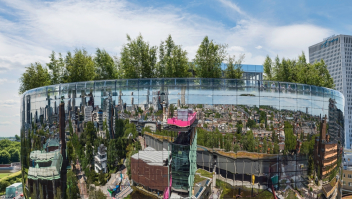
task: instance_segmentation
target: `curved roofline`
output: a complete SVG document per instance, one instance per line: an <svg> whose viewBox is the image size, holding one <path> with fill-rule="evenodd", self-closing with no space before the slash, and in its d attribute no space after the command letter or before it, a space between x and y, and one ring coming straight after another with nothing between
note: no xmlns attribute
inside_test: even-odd
<svg viewBox="0 0 352 199"><path fill-rule="evenodd" d="M106 86L106 82L112 82L125 81L127 80L127 87L128 85L128 81L135 81L137 80L138 82L142 80L144 81L147 80L175 80L175 86L176 84L176 80L188 80L186 81L193 80L221 80L225 83L227 81L255 81L255 80L237 79L216 78L141 78L137 79L121 79L100 80L85 81L79 82L75 82L59 84L44 86L28 90L21 95L25 95L38 91L43 90L47 88L58 86L60 87L63 86L72 84L76 84L89 83L98 83L105 82L103 86ZM328 89L328 90L340 93L343 97L343 94L340 92L336 90L325 87L323 87L312 85L298 83L290 82L285 82L266 80L256 80L256 81L266 82L270 82L288 84L292 84L306 86L314 86L320 88ZM207 84L203 86L212 86L208 84ZM154 85L150 84L148 85L152 86ZM139 86L139 85L140 84L136 85ZM182 85L185 86L187 85Z"/></svg>

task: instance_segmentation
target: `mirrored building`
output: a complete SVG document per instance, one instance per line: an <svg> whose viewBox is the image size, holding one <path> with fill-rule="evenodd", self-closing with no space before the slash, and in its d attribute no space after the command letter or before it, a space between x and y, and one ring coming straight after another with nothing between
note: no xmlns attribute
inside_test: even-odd
<svg viewBox="0 0 352 199"><path fill-rule="evenodd" d="M98 192L110 197L121 198L129 196L133 198L224 198L243 197L272 198L274 195L285 198L298 193L303 198L313 197L319 194L323 198L341 198L342 170L341 162L345 140L344 119L344 96L336 90L308 85L284 82L264 81L259 78L240 79L164 78L166 79L125 79L83 82L55 85L30 90L23 94L21 104L21 158L24 194L26 198L41 198L68 197L73 193L87 199Z"/></svg>

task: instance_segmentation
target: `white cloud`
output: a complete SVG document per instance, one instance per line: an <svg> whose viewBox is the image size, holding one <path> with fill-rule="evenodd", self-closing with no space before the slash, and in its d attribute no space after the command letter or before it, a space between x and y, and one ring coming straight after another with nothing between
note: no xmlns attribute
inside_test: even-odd
<svg viewBox="0 0 352 199"><path fill-rule="evenodd" d="M0 125L10 125L11 123L12 122L5 121L4 122L0 122Z"/></svg>
<svg viewBox="0 0 352 199"><path fill-rule="evenodd" d="M258 45L258 46L254 48L258 49L262 49L262 46Z"/></svg>
<svg viewBox="0 0 352 199"><path fill-rule="evenodd" d="M11 107L17 104L19 105L19 98L18 101L14 100L15 99L11 99L9 100L5 100L0 103L0 106L7 107Z"/></svg>
<svg viewBox="0 0 352 199"><path fill-rule="evenodd" d="M6 79L0 79L0 85L3 84L9 80Z"/></svg>
<svg viewBox="0 0 352 199"><path fill-rule="evenodd" d="M230 1L226 0L219 0L224 6L229 8L233 10L242 15L245 15L246 17L246 13L241 10L236 4Z"/></svg>

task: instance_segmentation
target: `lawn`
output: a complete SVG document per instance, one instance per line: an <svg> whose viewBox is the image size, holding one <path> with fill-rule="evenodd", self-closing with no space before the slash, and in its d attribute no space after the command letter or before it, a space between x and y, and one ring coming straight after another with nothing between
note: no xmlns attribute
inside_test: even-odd
<svg viewBox="0 0 352 199"><path fill-rule="evenodd" d="M296 195L295 197L295 192L294 192L291 190L289 190L287 194L287 197L285 198L290 199L297 199Z"/></svg>
<svg viewBox="0 0 352 199"><path fill-rule="evenodd" d="M0 173L0 179L4 177L8 176L13 173Z"/></svg>
<svg viewBox="0 0 352 199"><path fill-rule="evenodd" d="M204 180L206 180L206 178L203 178L198 175L195 175L194 181L194 185L195 184Z"/></svg>
<svg viewBox="0 0 352 199"><path fill-rule="evenodd" d="M206 177L211 178L213 177L212 173L202 169L199 169L195 172L198 173L202 176Z"/></svg>
<svg viewBox="0 0 352 199"><path fill-rule="evenodd" d="M252 189L244 186L243 187L237 186L234 187L227 183L220 180L216 180L216 186L222 189L223 191L220 197L221 198L232 198L237 195L238 195L239 191L239 187L241 190L241 197L250 197L254 199L272 199L274 198L271 192L270 192L266 190L259 190L254 188L253 191L254 196L251 197L252 193ZM255 195L259 192L261 193L259 195Z"/></svg>

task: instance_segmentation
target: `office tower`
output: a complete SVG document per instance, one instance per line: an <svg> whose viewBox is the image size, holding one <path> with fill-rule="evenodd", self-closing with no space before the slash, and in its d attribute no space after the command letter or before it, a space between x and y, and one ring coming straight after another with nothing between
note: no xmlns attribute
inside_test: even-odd
<svg viewBox="0 0 352 199"><path fill-rule="evenodd" d="M343 114L342 110L338 109L338 108L336 105L336 100L330 98L329 101L329 109L328 116L329 122L328 120L329 132L330 140L338 142L339 140L343 143L345 141L344 134L344 125Z"/></svg>
<svg viewBox="0 0 352 199"><path fill-rule="evenodd" d="M83 89L81 92L81 100L82 106L85 106L86 105L85 92Z"/></svg>
<svg viewBox="0 0 352 199"><path fill-rule="evenodd" d="M350 128L352 121L351 115L352 109L352 95L351 91L352 83L352 35L334 35L324 39L320 42L309 47L309 62L312 63L316 61L320 61L322 58L326 64L330 74L334 81L336 91L337 90L344 94L345 100L345 104L344 113L346 114L345 121L345 148L351 148L352 138L352 128Z"/></svg>
<svg viewBox="0 0 352 199"><path fill-rule="evenodd" d="M149 102L149 98L150 92L148 88L147 90L146 103L148 106Z"/></svg>
<svg viewBox="0 0 352 199"><path fill-rule="evenodd" d="M88 105L94 108L94 98L92 93L91 91L89 95L90 97L88 103Z"/></svg>
<svg viewBox="0 0 352 199"><path fill-rule="evenodd" d="M60 104L59 111L59 135L61 142L61 147L62 163L61 172L60 170L61 176L61 187L63 195L66 195L66 184L67 168L68 164L66 156L66 141L65 128L66 124L65 115L65 110L64 106L65 106L63 99Z"/></svg>
<svg viewBox="0 0 352 199"><path fill-rule="evenodd" d="M76 90L72 90L72 103L71 107L72 105L72 110L75 110L75 106L76 106L75 102L76 96Z"/></svg>
<svg viewBox="0 0 352 199"><path fill-rule="evenodd" d="M30 101L31 96L27 95L29 96L26 96L26 103L27 101L26 106L26 110L27 108L26 112L26 116L27 124L31 124L31 120L32 122L31 117L31 99Z"/></svg>
<svg viewBox="0 0 352 199"><path fill-rule="evenodd" d="M106 99L107 103L107 122L109 134L111 139L115 138L114 137L113 128L113 117L114 113L113 108L112 97L110 96Z"/></svg>
<svg viewBox="0 0 352 199"><path fill-rule="evenodd" d="M92 121L92 117L93 107L91 106L86 106L84 109L84 117L85 117L84 121L87 122Z"/></svg>
<svg viewBox="0 0 352 199"><path fill-rule="evenodd" d="M103 129L103 111L100 109L98 113L98 117L99 129L101 132Z"/></svg>
<svg viewBox="0 0 352 199"><path fill-rule="evenodd" d="M195 171L197 170L197 166L196 162L197 156L196 152L197 150L197 132L196 127L198 122L196 119L196 113L191 110L183 109L178 109L178 114L177 118L173 118L167 121L168 126L164 127L165 130L177 132L178 134L174 141L170 143L171 145L171 155L172 159L171 164L172 182L171 189L175 192L184 197L192 197L192 190L193 188Z"/></svg>
<svg viewBox="0 0 352 199"><path fill-rule="evenodd" d="M185 103L185 98L186 88L184 85L181 89L181 104L184 105L185 105L186 101Z"/></svg>

